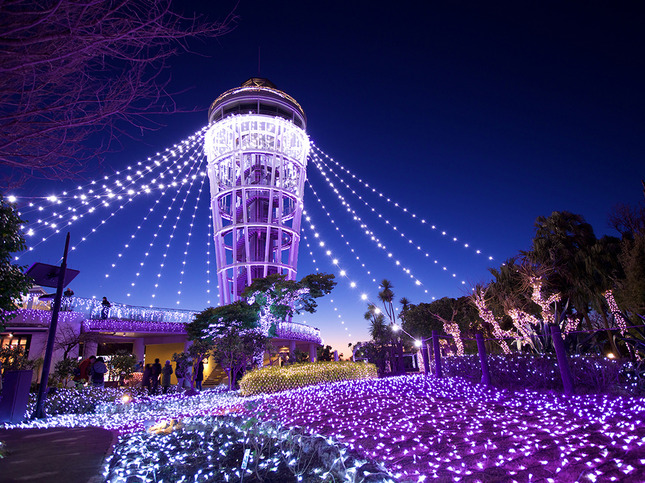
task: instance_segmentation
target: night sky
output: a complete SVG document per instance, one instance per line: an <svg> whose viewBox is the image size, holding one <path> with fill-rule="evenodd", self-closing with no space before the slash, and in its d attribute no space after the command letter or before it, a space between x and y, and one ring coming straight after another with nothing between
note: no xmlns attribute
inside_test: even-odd
<svg viewBox="0 0 645 483"><path fill-rule="evenodd" d="M232 33L211 42L192 45L199 54L176 57L169 71L179 104L196 112L163 117L159 131L121 139L122 151L109 155L100 166L89 166L85 181L71 183L31 182L15 193L23 205L29 196L53 195L137 163L194 133L205 124L208 106L219 94L253 76L266 77L300 103L308 117L308 133L315 144L366 183L369 189L336 168L373 209L374 213L337 181L335 186L387 250L378 249L347 212L312 163L308 169L309 180L327 207L324 211L307 188L304 202L321 238L350 278L341 278L334 294L321 301L318 314L301 318L321 329L324 340L347 354L347 343L368 339L361 292L376 300L378 280L391 279L397 299L404 296L416 303L469 293L473 285L490 279L487 269L530 247L535 217L565 210L583 215L598 235L612 234L606 215L616 203L636 204L644 199L640 180L645 177L645 77L645 11L640 3L552 2L402 2L241 2L238 6L239 24ZM205 256L208 218L207 185L197 210L184 277L179 274L189 227L178 223L157 289L153 289L169 232L163 227L148 258L144 254L158 225L141 221L157 198L166 208L172 193L137 200L102 224L111 210L97 210L92 219L70 226L72 242L88 237L70 256L68 266L82 271L71 287L80 296L106 296L114 302L197 309L217 303L214 252L212 256L212 297L206 294ZM20 263L56 263L62 254L64 230L20 259ZM325 254L312 244L315 264L303 239L300 252L299 277L316 270L338 273ZM223 18L236 3L177 2L178 8ZM145 267L133 288L135 266L145 259ZM186 212L195 205L196 189L186 200ZM423 284L418 286L401 269L408 268ZM38 215L25 212L24 217L31 221Z"/></svg>

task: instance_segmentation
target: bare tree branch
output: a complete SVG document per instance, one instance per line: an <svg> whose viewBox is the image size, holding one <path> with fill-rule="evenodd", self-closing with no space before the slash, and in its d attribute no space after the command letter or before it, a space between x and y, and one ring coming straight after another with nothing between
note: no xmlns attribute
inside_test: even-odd
<svg viewBox="0 0 645 483"><path fill-rule="evenodd" d="M190 52L188 42L194 39L207 39L223 35L233 28L237 18L232 13L220 21L207 21L199 17L186 17L171 10L171 0L0 0L0 74L2 81L0 92L0 164L11 171L6 180L14 184L26 176L60 179L73 177L84 169L88 161L97 159L109 149L116 133L122 133L131 127L149 131L160 126L153 119L155 115L180 112L167 88L170 79L166 68L168 59L182 52ZM87 139L98 135L103 141L92 147Z"/></svg>

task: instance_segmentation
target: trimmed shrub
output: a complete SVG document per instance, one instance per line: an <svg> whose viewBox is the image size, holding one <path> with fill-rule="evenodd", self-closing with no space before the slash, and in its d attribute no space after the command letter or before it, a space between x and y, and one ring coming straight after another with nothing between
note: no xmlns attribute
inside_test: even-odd
<svg viewBox="0 0 645 483"><path fill-rule="evenodd" d="M286 367L271 366L253 370L245 374L240 383L240 393L245 396L264 393L265 394L300 388L311 385L349 380L356 380L373 378L377 377L376 365L359 362L339 361L337 362L322 362L294 364Z"/></svg>

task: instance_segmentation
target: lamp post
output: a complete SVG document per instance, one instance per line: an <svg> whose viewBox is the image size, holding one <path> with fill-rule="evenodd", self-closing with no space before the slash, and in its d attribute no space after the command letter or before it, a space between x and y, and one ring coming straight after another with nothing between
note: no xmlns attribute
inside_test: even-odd
<svg viewBox="0 0 645 483"><path fill-rule="evenodd" d="M47 385L51 364L59 314L63 290L67 284L71 282L80 272L77 270L67 270L67 259L70 237L69 231L66 237L65 247L62 262L60 267L39 263L34 264L27 272L36 284L51 287L56 287L56 291L50 325L40 384L35 409L31 419L36 419L45 417L44 408L44 402L47 389ZM52 284L56 279L56 285Z"/></svg>

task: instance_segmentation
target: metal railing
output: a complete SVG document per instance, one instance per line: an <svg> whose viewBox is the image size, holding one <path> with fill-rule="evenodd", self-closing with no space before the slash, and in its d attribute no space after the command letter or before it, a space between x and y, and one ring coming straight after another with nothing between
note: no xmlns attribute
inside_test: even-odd
<svg viewBox="0 0 645 483"><path fill-rule="evenodd" d="M101 299L77 297L72 297L63 297L61 304L61 311L81 314L89 321L86 325L88 329L97 330L109 330L117 330L122 324L117 327L110 325L108 321L131 321L136 323L128 325L130 331L137 329L145 332L145 323L149 323L161 332L183 332L182 328L176 325L192 322L198 311L136 306L117 303L111 303L110 307L103 306ZM315 343L321 343L320 330L305 324L294 322L279 322L277 329L277 337L283 339L307 341ZM31 294L24 298L21 306L32 314L28 318L35 319L33 314L39 311L51 311L52 302L50 298L41 299L37 295ZM118 330L125 330L125 326Z"/></svg>
<svg viewBox="0 0 645 483"><path fill-rule="evenodd" d="M166 322L187 323L192 321L198 312L191 310L150 307L137 306L118 303L111 303L109 307L103 306L100 299L71 296L62 298L61 305L61 311L72 311L83 314L86 318L91 320L108 319L131 320L149 322ZM51 310L52 299L44 299L31 294L23 299L22 307L46 310Z"/></svg>

